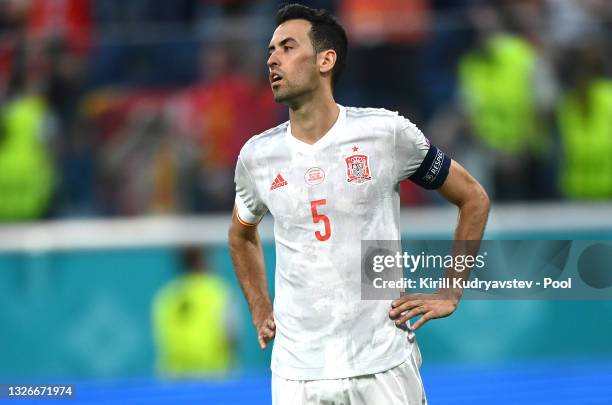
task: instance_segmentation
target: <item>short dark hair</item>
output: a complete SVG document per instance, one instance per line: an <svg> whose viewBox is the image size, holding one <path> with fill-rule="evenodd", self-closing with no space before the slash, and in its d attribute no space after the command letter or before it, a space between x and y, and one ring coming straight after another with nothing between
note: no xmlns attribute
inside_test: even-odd
<svg viewBox="0 0 612 405"><path fill-rule="evenodd" d="M296 3L283 5L278 11L276 15L276 25L278 26L285 22L290 20L301 19L308 20L311 24L311 30L309 34L313 47L317 53L331 49L335 51L337 55L336 62L332 70L332 86L336 84L345 67L347 54L348 42L344 28L339 24L334 16L328 11L324 9L315 9Z"/></svg>

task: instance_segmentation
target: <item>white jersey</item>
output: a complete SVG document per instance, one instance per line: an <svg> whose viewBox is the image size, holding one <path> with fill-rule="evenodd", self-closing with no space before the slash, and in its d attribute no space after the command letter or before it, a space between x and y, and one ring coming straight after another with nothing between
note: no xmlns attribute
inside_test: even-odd
<svg viewBox="0 0 612 405"><path fill-rule="evenodd" d="M307 380L346 378L385 371L407 360L415 344L408 341L406 332L397 328L389 317L390 300L361 300L360 259L361 240L400 240L398 182L409 178L429 189L439 187L446 177L450 161L427 140L414 124L396 113L381 109L347 108L340 106L340 114L334 126L315 144L309 145L294 137L287 122L250 139L241 150L236 169L236 208L240 221L247 225L258 223L268 209L273 216L276 251L274 314L276 329L271 368L274 373L286 379Z"/></svg>

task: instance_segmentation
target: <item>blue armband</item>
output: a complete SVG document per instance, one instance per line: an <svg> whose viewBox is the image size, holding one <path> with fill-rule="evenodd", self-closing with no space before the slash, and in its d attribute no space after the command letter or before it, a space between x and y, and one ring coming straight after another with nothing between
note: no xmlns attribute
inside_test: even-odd
<svg viewBox="0 0 612 405"><path fill-rule="evenodd" d="M417 170L408 178L413 182L426 189L437 189L443 185L448 175L451 163L451 159L435 146L431 145L429 150L423 161Z"/></svg>

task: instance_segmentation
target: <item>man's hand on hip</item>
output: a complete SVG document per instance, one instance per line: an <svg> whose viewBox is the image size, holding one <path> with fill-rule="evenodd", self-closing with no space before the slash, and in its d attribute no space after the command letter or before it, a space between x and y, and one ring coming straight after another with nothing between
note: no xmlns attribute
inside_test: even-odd
<svg viewBox="0 0 612 405"><path fill-rule="evenodd" d="M456 310L459 300L457 294L451 293L444 291L439 291L431 294L413 293L402 293L400 298L395 300L391 304L391 308L389 314L390 318L395 321L395 325L401 329L405 323L416 316L421 315L421 318L411 325L411 329L414 331L431 319L442 318L449 316Z"/></svg>
<svg viewBox="0 0 612 405"><path fill-rule="evenodd" d="M273 340L275 336L276 328L273 316L272 308L264 312L260 315L254 318L254 322L257 332L258 337L258 341L262 350L264 350L267 348L267 344Z"/></svg>

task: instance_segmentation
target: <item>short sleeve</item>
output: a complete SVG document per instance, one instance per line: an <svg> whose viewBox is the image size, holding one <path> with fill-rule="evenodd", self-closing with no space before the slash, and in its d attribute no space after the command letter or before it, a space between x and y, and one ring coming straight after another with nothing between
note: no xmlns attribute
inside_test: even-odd
<svg viewBox="0 0 612 405"><path fill-rule="evenodd" d="M450 167L451 159L443 152L434 145L432 145L419 129L409 120L401 116L397 116L395 126L395 153L398 181L408 179L422 187L428 189L436 189L442 186L448 175Z"/></svg>
<svg viewBox="0 0 612 405"><path fill-rule="evenodd" d="M239 155L236 167L235 176L236 196L235 203L238 219L243 225L252 226L256 225L263 217L267 210L266 206L258 195L255 181L249 172L243 161Z"/></svg>

